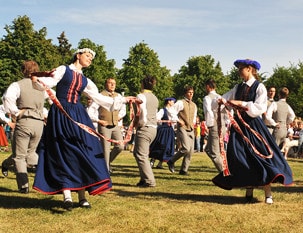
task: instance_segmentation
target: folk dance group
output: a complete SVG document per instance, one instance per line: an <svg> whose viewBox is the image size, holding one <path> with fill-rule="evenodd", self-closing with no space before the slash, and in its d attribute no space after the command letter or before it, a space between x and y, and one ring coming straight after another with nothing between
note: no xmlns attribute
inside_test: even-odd
<svg viewBox="0 0 303 233"><path fill-rule="evenodd" d="M111 189L112 185L108 165L105 161L102 146L98 137L89 130L82 128L95 129L94 125L80 99L82 93L88 96L96 103L109 111L113 111L120 108L123 104L134 101L138 103L140 114L136 120L136 128L135 147L133 153L139 169L140 178L137 187L156 187L156 182L150 162L150 158L156 159L167 162L170 171L175 172L175 163L178 159L183 158L179 174L187 176L192 154L194 150L194 125L197 114L197 107L192 101L194 92L192 87L186 87L184 91L184 99L177 101L173 98L166 98L165 107L158 112L158 100L152 91L156 83L156 78L152 76L145 76L142 81L142 92L135 97L124 97L120 96L112 97L100 94L95 84L88 78L83 75L82 68L88 67L92 62L95 56L95 52L87 48L77 50L74 55L72 64L59 66L51 72L39 72L39 66L33 61L29 61L23 65L24 79L11 84L3 96L3 103L6 111L17 117L12 149L12 156L16 169L16 177L19 193L29 193L29 182L27 174L28 161L38 165L33 185L33 189L48 195L63 194L63 207L68 210L72 210L74 203L70 192L78 192L78 205L83 208L91 208L90 204L86 198L86 191L91 195L101 194ZM235 106L239 108L234 116L230 130L230 135L222 170L213 180L214 184L224 189L247 188L246 198L251 199L253 195L253 188L263 186L265 191L266 203L273 204L270 184L276 182L286 185L292 185L292 172L260 116L267 110L267 94L265 86L257 80L257 72L260 68L260 64L256 61L250 60L237 60L234 64L239 70L239 74L244 84L236 85L232 90L213 101L214 108ZM51 96L53 103L50 108L45 127L44 122L43 111L45 92ZM177 128L178 147L176 153L174 144L175 136L173 125ZM50 90L56 86L56 94L52 96ZM27 138L23 135L35 135L35 139ZM31 148L27 148L30 141L32 143ZM36 151L28 151L35 147Z"/></svg>

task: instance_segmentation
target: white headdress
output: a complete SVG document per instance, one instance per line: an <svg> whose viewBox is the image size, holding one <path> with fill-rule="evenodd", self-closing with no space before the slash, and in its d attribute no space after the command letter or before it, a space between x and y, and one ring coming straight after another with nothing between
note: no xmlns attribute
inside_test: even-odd
<svg viewBox="0 0 303 233"><path fill-rule="evenodd" d="M79 49L73 54L75 55L79 53L86 53L87 52L92 54L93 58L95 57L96 53L92 50L88 48L81 48L83 49Z"/></svg>

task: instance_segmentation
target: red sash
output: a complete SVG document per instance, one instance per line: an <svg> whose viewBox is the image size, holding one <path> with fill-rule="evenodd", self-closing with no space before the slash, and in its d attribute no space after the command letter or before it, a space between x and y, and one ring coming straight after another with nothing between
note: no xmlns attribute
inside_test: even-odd
<svg viewBox="0 0 303 233"><path fill-rule="evenodd" d="M243 133L239 125L235 120L230 112L227 108L225 109L229 118L231 124L235 129L251 147L256 154L257 155L263 158L272 158L273 156L273 152L267 142L262 136L261 134L251 128L243 119L240 113L240 111L247 111L248 109L244 107L238 106L233 104L229 101L228 101L223 105L230 106L235 110L235 111L241 123L253 134L261 141L263 142L267 149L269 153L269 155L264 155L258 151L254 145L251 142ZM229 170L226 154L226 152L224 148L224 142L222 132L221 113L220 109L221 105L219 103L218 112L218 116L217 120L218 126L219 141L220 147L220 151L223 162L223 175L226 176L232 175L231 174Z"/></svg>

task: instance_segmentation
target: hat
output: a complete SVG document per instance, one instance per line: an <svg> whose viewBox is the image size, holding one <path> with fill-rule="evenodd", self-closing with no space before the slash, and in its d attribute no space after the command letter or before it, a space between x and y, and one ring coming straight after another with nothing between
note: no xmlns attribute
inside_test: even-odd
<svg viewBox="0 0 303 233"><path fill-rule="evenodd" d="M243 64L248 66L252 66L258 70L261 68L261 64L260 66L259 62L249 59L239 59L235 61L234 64L238 69L240 65Z"/></svg>
<svg viewBox="0 0 303 233"><path fill-rule="evenodd" d="M172 101L176 102L176 99L172 97L169 97L164 99L166 103L167 102L171 100L174 100Z"/></svg>
<svg viewBox="0 0 303 233"><path fill-rule="evenodd" d="M82 53L80 54L84 53L88 52L88 53L92 54L93 58L95 57L96 53L92 50L88 48L81 48L83 49L79 49L73 54L75 55L79 53Z"/></svg>

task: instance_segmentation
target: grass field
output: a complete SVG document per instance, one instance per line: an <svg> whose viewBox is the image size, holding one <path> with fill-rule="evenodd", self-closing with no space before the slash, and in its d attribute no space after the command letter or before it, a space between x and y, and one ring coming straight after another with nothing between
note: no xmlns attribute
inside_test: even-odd
<svg viewBox="0 0 303 233"><path fill-rule="evenodd" d="M93 208L91 210L75 208L71 211L65 211L62 207L62 195L47 196L30 189L30 194L19 194L16 190L15 174L11 170L7 178L0 177L0 232L20 232L24 233L31 232L108 232L115 233L124 232L128 233L137 232L231 232L303 232L303 160L295 159L288 160L294 174L294 185L290 187L284 187L278 184L273 185L273 191L274 205L268 205L264 203L264 192L260 189L255 190L253 203L247 205L244 198L245 190L241 189L226 191L214 186L211 180L217 172L210 160L205 153L194 153L188 176L181 176L177 173L170 173L166 165L164 170L154 169L157 184L156 188L139 188L135 186L139 179L139 172L132 154L124 150L113 163L113 171L112 175L113 189L105 194L97 196L87 196ZM0 162L9 154L0 152ZM33 183L34 174L30 172L30 182ZM181 160L175 164L178 170ZM73 199L77 202L77 196L73 193Z"/></svg>

